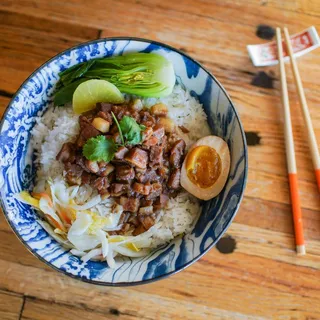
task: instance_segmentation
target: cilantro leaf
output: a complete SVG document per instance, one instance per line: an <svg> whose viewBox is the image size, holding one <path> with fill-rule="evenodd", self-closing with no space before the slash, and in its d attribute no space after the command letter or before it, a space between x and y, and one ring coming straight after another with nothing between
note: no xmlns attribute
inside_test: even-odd
<svg viewBox="0 0 320 320"><path fill-rule="evenodd" d="M121 140L123 145L125 145L123 135L118 121L116 117L112 111L111 112L112 116L117 126L120 136Z"/></svg>
<svg viewBox="0 0 320 320"><path fill-rule="evenodd" d="M146 127L144 125L140 125L136 122L134 118L128 116L124 116L120 122L119 124L122 132L122 134L126 139L126 143L129 144L133 145L138 144L142 142L142 136L141 132L145 130Z"/></svg>
<svg viewBox="0 0 320 320"><path fill-rule="evenodd" d="M86 143L83 147L83 154L88 160L95 161L103 161L108 162L112 160L117 149L116 145L113 140L109 139L102 135L88 139Z"/></svg>

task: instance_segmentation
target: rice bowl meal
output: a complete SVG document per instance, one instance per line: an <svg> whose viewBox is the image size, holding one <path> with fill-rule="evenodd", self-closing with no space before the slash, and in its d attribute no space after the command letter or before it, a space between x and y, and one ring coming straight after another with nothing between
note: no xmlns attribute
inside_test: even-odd
<svg viewBox="0 0 320 320"><path fill-rule="evenodd" d="M228 145L220 138L211 134L206 115L199 101L186 89L176 81L173 67L170 62L160 55L148 53L137 53L91 60L61 72L54 101L44 114L39 116L32 132L31 142L35 152L37 169L35 185L31 192L23 191L15 195L17 199L36 208L39 215L38 221L51 236L83 261L95 260L106 261L112 269L117 256L141 257L178 236L191 232L201 212L201 200L208 200L218 195L225 185L230 169L230 156Z"/></svg>

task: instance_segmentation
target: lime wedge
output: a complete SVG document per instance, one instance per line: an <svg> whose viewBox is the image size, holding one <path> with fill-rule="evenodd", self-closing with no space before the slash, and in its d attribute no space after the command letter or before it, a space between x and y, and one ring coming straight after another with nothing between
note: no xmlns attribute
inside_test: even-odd
<svg viewBox="0 0 320 320"><path fill-rule="evenodd" d="M104 80L99 80L94 79L83 82L79 85L74 92L73 97L73 109L76 114L80 114L86 112L95 108L97 102L121 103L124 102L124 98L122 94L116 86L109 82Z"/></svg>

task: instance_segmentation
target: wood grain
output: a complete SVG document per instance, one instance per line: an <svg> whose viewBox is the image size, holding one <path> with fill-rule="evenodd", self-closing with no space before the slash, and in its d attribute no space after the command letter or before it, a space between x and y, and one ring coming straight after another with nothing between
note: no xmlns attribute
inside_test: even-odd
<svg viewBox="0 0 320 320"><path fill-rule="evenodd" d="M24 320L32 319L35 320L54 320L60 318L62 314L66 316L68 320L78 320L93 319L97 320L110 319L117 319L120 313L117 309L111 309L110 312L97 312L97 311L79 307L77 308L73 306L56 303L50 303L46 301L42 300L34 299L27 298L25 303L24 308L21 319ZM129 315L123 314L122 317L124 319L133 319L137 317Z"/></svg>
<svg viewBox="0 0 320 320"><path fill-rule="evenodd" d="M3 289L38 297L45 300L68 304L77 307L85 306L98 312L105 312L111 309L117 309L121 313L134 313L139 318L147 317L153 319L158 314L175 314L175 309L179 304L179 314L188 319L195 315L201 316L201 310L208 310L207 316L216 312L219 316L219 310L228 310L236 319L237 314L251 315L257 317L269 317L280 314L284 310L293 316L298 313L289 310L297 303L304 314L320 318L320 311L317 302L319 298L319 284L316 270L304 267L298 269L290 264L275 262L267 258L251 256L249 264L246 254L236 253L226 256L213 250L196 264L183 272L159 283L131 288L110 288L98 287L82 283L52 271L0 260L0 281ZM239 299L238 295L241 295L242 304L234 303ZM226 284L231 282L233 293L230 297L230 286ZM258 302L251 303L253 298ZM43 291L43 283L47 285ZM246 263L246 269L241 268ZM273 300L276 294L277 300ZM143 305L139 304L143 300Z"/></svg>
<svg viewBox="0 0 320 320"><path fill-rule="evenodd" d="M262 4L266 6L275 8L283 10L286 10L294 12L301 12L310 15L320 16L320 5L318 1L316 0L310 0L312 1L306 0L283 0L279 1L275 0L262 1L262 2L258 0L251 0L247 2L249 3L258 4ZM239 0L235 2L243 3L243 1Z"/></svg>
<svg viewBox="0 0 320 320"><path fill-rule="evenodd" d="M2 116L6 109L11 99L12 98L10 98L6 96L1 96L0 94L0 118L2 118Z"/></svg>
<svg viewBox="0 0 320 320"><path fill-rule="evenodd" d="M245 319L253 320L258 318L238 313L233 313L226 311L213 308L198 307L191 303L191 304L181 303L181 314L177 315L175 308L175 303L168 301L162 301L160 304L152 299L148 299L146 307L150 307L150 310L142 314L142 312L134 312L130 310L120 308L120 310L114 308L92 309L82 306L76 307L73 305L63 305L59 303L50 303L40 300L27 299L25 304L23 313L21 319L28 320L28 319L39 320L54 320L60 317L61 314L67 315L67 320L78 320L93 319L97 320L108 319L119 319L119 317L126 320L135 319L175 319L179 320L188 319L192 320L196 318L199 319Z"/></svg>
<svg viewBox="0 0 320 320"><path fill-rule="evenodd" d="M0 217L0 231L5 231L9 233L11 233L12 230L11 229L5 218L3 214L1 214Z"/></svg>
<svg viewBox="0 0 320 320"><path fill-rule="evenodd" d="M6 292L4 292L0 291L0 319L3 320L16 320L20 319L20 315L23 305L23 299L21 296Z"/></svg>
<svg viewBox="0 0 320 320"><path fill-rule="evenodd" d="M92 40L98 37L99 30L91 27L74 26L66 21L54 22L45 18L39 18L32 16L27 16L22 13L11 13L0 9L0 59L2 63L1 73L2 79L1 89L9 94L13 94L27 77L39 66L53 56L62 51L81 42Z"/></svg>
<svg viewBox="0 0 320 320"><path fill-rule="evenodd" d="M295 256L290 201L285 158L278 71L277 67L255 68L248 57L246 45L265 42L255 35L257 25L288 26L290 33L298 32L312 25L320 26L320 3L316 0L214 0L179 0L132 0L112 1L58 0L53 2L44 0L2 0L0 6L0 117L17 89L30 74L49 58L73 45L100 37L121 36L136 36L164 42L177 48L197 59L216 76L229 93L239 113L246 131L259 138L249 146L249 174L245 196L237 216L223 239L234 246L229 250L213 249L195 264L180 273L160 282L132 288L110 288L93 286L70 278L49 268L30 254L15 236L2 215L0 215L0 319L132 319L320 319L320 214L320 198L317 190L306 138L306 134L291 71L287 65L288 85L293 124L304 226L308 254L302 258ZM320 79L319 75L320 55L317 50L297 59L316 135L320 137ZM253 79L259 71L264 71L274 78L273 88L268 89L252 85Z"/></svg>
<svg viewBox="0 0 320 320"><path fill-rule="evenodd" d="M245 226L250 226L262 228L262 229L275 231L291 235L293 230L292 219L291 206L286 204L281 204L276 202L254 198L247 196L243 199L240 209L234 221ZM310 240L320 240L320 218L319 211L303 209L303 220L306 238Z"/></svg>

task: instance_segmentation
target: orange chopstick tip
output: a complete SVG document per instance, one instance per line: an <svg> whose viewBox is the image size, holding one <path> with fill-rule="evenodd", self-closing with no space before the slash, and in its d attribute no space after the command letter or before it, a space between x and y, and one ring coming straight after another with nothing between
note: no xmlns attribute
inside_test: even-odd
<svg viewBox="0 0 320 320"><path fill-rule="evenodd" d="M297 245L296 247L296 251L298 255L305 255L306 253L305 245Z"/></svg>
<svg viewBox="0 0 320 320"><path fill-rule="evenodd" d="M316 179L319 191L320 191L320 169L316 169L315 171Z"/></svg>
<svg viewBox="0 0 320 320"><path fill-rule="evenodd" d="M294 227L295 234L296 250L298 255L303 255L306 253L303 230L302 218L302 214L301 210L299 193L298 184L298 178L296 173L289 173L289 182L291 198L292 208Z"/></svg>

